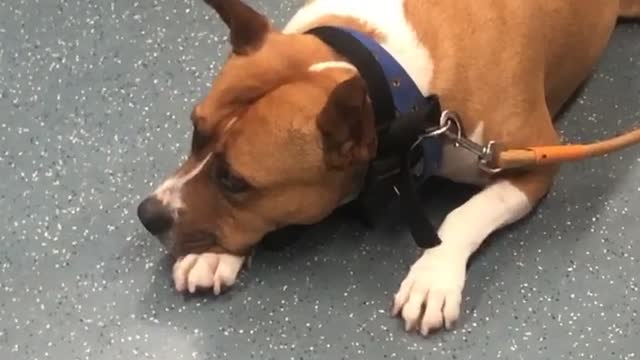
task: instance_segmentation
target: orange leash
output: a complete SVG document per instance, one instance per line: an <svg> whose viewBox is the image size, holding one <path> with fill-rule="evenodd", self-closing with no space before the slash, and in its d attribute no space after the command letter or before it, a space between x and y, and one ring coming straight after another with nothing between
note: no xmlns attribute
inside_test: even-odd
<svg viewBox="0 0 640 360"><path fill-rule="evenodd" d="M495 158L495 165L500 169L510 169L543 165L556 164L572 161L581 160L606 154L617 151L636 144L640 144L640 129L634 130L613 138L590 144L574 144L551 146L543 146L500 151Z"/></svg>

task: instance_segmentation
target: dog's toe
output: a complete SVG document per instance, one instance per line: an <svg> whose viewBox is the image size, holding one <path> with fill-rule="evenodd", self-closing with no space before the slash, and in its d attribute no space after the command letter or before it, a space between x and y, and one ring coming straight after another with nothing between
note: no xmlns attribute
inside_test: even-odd
<svg viewBox="0 0 640 360"><path fill-rule="evenodd" d="M173 277L175 285L177 291L181 292L186 290L188 285L188 275L190 271L196 263L198 255L194 254L190 254L183 258L179 258L174 265L173 270Z"/></svg>
<svg viewBox="0 0 640 360"><path fill-rule="evenodd" d="M221 291L235 283L238 274L242 266L244 259L244 257L226 254L221 254L220 256L219 263L215 272L213 290L215 295L219 295Z"/></svg>
<svg viewBox="0 0 640 360"><path fill-rule="evenodd" d="M206 289L211 288L214 284L214 275L219 263L219 254L206 253L198 256L198 258L194 266L190 270L188 274L188 289L190 293L195 293L198 288Z"/></svg>
<svg viewBox="0 0 640 360"><path fill-rule="evenodd" d="M421 324L420 329L421 334L425 336L428 335L431 330L436 330L442 327L443 323L443 315L442 310L445 297L444 294L437 290L433 290L429 292L425 306L425 310L423 315Z"/></svg>

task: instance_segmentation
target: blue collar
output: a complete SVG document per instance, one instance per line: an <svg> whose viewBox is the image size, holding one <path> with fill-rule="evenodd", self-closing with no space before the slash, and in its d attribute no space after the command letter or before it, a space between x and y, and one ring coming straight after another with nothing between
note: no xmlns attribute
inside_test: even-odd
<svg viewBox="0 0 640 360"><path fill-rule="evenodd" d="M378 138L378 151L377 156L370 165L365 184L364 194L360 193L360 199L378 194L366 194L367 190L390 172L399 173L390 187L400 194L400 199L414 239L419 246L425 248L436 246L441 242L426 216L416 188L420 182L433 175L439 170L442 159L442 140L438 137L422 137L426 129L440 125L441 108L438 99L435 95L425 97L400 63L380 44L369 36L352 29L339 27L323 26L307 31L321 40L356 67L367 84L368 90L376 120L376 127ZM413 167L422 163L422 171L418 180L414 177ZM420 146L412 146L420 139ZM361 203L371 202L364 199Z"/></svg>
<svg viewBox="0 0 640 360"><path fill-rule="evenodd" d="M370 37L360 32L351 29L343 28L336 28L336 30L345 32L361 43L375 58L379 64L390 89L394 107L400 113L407 113L411 112L413 108L423 103L425 98L419 89L417 85L399 62L379 43Z"/></svg>

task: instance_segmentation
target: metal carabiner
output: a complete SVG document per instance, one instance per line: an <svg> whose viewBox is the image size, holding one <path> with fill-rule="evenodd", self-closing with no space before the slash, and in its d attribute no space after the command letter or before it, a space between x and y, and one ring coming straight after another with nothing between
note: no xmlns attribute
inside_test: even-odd
<svg viewBox="0 0 640 360"><path fill-rule="evenodd" d="M478 167L483 171L490 174L494 174L499 173L503 169L492 167L488 164L492 162L495 155L495 142L491 141L486 145L481 145L466 138L464 134L459 115L455 112L448 110L442 112L440 120L440 126L428 129L414 142L410 148L411 151L422 142L425 138L434 137L442 135L446 136L452 142L454 147L460 147L472 153L478 157ZM455 132L451 131L452 126L455 126Z"/></svg>
<svg viewBox="0 0 640 360"><path fill-rule="evenodd" d="M448 137L453 143L455 147L461 147L477 156L478 158L478 167L485 172L491 174L495 174L501 171L503 169L492 167L488 164L492 162L495 155L495 142L491 141L486 145L479 144L468 139L464 136L459 115L453 111L445 110L442 115L441 121L449 125L448 129L452 123L456 126L455 134L450 131L445 131L444 135Z"/></svg>

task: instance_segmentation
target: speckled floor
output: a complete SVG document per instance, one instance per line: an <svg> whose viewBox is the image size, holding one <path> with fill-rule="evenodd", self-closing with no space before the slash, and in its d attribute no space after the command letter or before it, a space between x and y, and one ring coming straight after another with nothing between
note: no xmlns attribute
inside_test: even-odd
<svg viewBox="0 0 640 360"><path fill-rule="evenodd" d="M168 262L161 248L143 230L134 216L136 204L185 153L189 134L188 114L194 101L204 93L226 50L224 27L199 0L100 1L96 0L0 0L0 211L0 359L286 359L384 359L389 358L418 359L635 359L640 357L639 283L640 255L640 147L604 158L565 167L553 192L531 218L494 236L490 245L472 262L465 294L464 315L456 331L439 333L427 339L403 333L400 323L387 315L391 297L416 253L398 219L388 219L373 231L338 216L315 228L304 241L280 253L260 252L250 273L243 274L240 285L221 297L184 297L172 290ZM569 139L591 140L640 124L640 25L627 24L619 27L597 74L559 124ZM258 5L281 25L301 0L280 2L264 0ZM440 214L461 201L461 197L436 200Z"/></svg>

